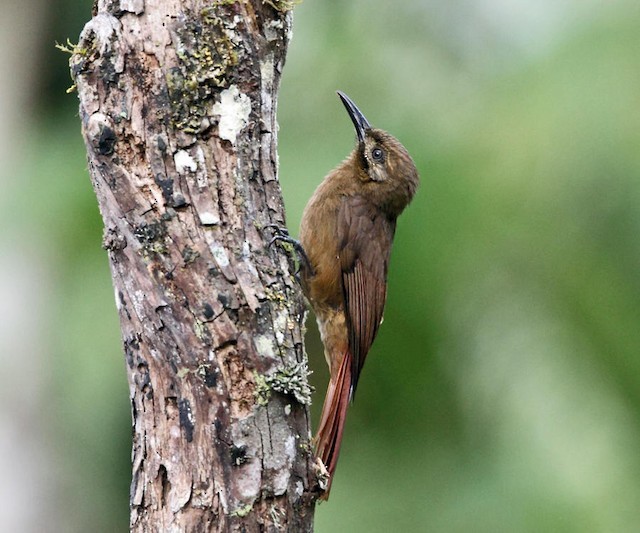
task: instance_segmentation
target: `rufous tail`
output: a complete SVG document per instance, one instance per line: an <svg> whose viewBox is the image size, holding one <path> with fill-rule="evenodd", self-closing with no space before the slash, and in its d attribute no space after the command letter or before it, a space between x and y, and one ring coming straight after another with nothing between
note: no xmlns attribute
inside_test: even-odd
<svg viewBox="0 0 640 533"><path fill-rule="evenodd" d="M325 491L320 499L327 500L329 495L338 459L350 395L351 379L351 354L347 351L343 356L337 375L331 378L323 406L320 424L316 437L316 456L321 459L329 474L329 480Z"/></svg>

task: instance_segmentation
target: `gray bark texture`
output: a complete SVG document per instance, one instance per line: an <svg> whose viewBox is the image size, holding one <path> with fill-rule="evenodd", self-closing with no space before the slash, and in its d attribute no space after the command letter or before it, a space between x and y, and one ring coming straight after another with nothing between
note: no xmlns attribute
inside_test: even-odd
<svg viewBox="0 0 640 533"><path fill-rule="evenodd" d="M87 149L90 173L105 226L104 245L108 252L121 325L131 398L133 434L130 530L136 531L311 531L318 485L310 443L309 390L303 340L305 306L287 258L277 247L269 248L268 224L284 225L284 212L277 172L276 98L291 27L291 3L278 0L99 0L72 53L71 69L78 91L83 134Z"/></svg>

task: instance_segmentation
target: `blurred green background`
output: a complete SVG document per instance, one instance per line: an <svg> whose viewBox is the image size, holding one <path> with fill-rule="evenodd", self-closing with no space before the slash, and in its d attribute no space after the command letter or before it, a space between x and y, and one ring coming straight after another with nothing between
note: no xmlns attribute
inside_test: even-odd
<svg viewBox="0 0 640 533"><path fill-rule="evenodd" d="M279 98L280 172L289 225L295 233L305 203L322 177L352 149L353 128L334 91L345 90L374 124L395 134L413 155L423 180L418 195L399 221L391 266L385 322L365 368L348 424L331 500L317 509L317 532L625 532L640 531L640 5L637 1L414 1L408 2L307 0L294 11L294 32ZM2 357L0 448L2 531L126 531L128 522L130 421L126 380L106 253L100 248L102 224L87 173L75 95L68 95L67 57L53 48L54 42L75 41L92 8L89 1L8 0L0 31L0 158L0 353ZM317 395L313 409L316 420L328 376L316 332L311 326L308 347Z"/></svg>

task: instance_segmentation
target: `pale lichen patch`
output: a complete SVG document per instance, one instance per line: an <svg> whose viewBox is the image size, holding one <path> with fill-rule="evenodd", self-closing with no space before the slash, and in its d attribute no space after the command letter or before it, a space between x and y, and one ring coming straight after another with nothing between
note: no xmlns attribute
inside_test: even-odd
<svg viewBox="0 0 640 533"><path fill-rule="evenodd" d="M218 133L220 138L227 140L235 144L237 136L248 123L249 116L251 111L251 102L248 96L240 92L236 85L232 85L220 93L220 101L215 103L212 108L212 112L216 115L219 115Z"/></svg>
<svg viewBox="0 0 640 533"><path fill-rule="evenodd" d="M220 219L218 215L213 213L207 212L202 212L204 213L199 213L199 217L201 224L207 226L212 225L216 225L220 224Z"/></svg>
<svg viewBox="0 0 640 533"><path fill-rule="evenodd" d="M174 162L176 167L176 171L180 174L185 174L187 170L191 172L195 172L198 167L197 163L193 157L185 150L180 150L175 153L174 158Z"/></svg>
<svg viewBox="0 0 640 533"><path fill-rule="evenodd" d="M114 287L115 297L115 301L117 310L120 311L122 307L122 302L120 297L119 290L117 286Z"/></svg>
<svg viewBox="0 0 640 533"><path fill-rule="evenodd" d="M275 41L281 38L283 32L285 28L283 20L278 20L274 19L265 25L264 29L265 37L270 41Z"/></svg>
<svg viewBox="0 0 640 533"><path fill-rule="evenodd" d="M221 245L215 244L210 246L210 250L215 260L220 267L221 268L225 268L229 266L230 262L227 254L225 249Z"/></svg>
<svg viewBox="0 0 640 533"><path fill-rule="evenodd" d="M245 259L246 258L250 257L251 253L250 245L248 240L245 239L242 244L242 255Z"/></svg>
<svg viewBox="0 0 640 533"><path fill-rule="evenodd" d="M296 440L293 435L289 435L286 439L284 449L287 457L291 463L295 457L296 453Z"/></svg>
<svg viewBox="0 0 640 533"><path fill-rule="evenodd" d="M273 340L271 336L263 335L258 335L254 341L257 352L261 357L270 358L276 358L276 352Z"/></svg>
<svg viewBox="0 0 640 533"><path fill-rule="evenodd" d="M137 15L141 15L144 11L144 0L120 0L120 9L124 12L128 12L133 13Z"/></svg>
<svg viewBox="0 0 640 533"><path fill-rule="evenodd" d="M277 341L278 345L282 346L285 340L285 334L288 329L288 312L284 311L277 313L273 322L274 333Z"/></svg>
<svg viewBox="0 0 640 533"><path fill-rule="evenodd" d="M274 80L274 62L273 55L269 55L265 60L260 62L260 66L261 78L263 85L267 87L272 87Z"/></svg>

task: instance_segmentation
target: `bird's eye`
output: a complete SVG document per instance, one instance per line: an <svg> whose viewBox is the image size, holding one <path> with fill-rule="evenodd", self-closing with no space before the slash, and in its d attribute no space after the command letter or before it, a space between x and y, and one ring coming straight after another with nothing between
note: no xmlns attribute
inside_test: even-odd
<svg viewBox="0 0 640 533"><path fill-rule="evenodd" d="M374 161L378 162L382 162L384 159L384 152L381 148L377 147L376 147L372 149L371 154Z"/></svg>

